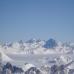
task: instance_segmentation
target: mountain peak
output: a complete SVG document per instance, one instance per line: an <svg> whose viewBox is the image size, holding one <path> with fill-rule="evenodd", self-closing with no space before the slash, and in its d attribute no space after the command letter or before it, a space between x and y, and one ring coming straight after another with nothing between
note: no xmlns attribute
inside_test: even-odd
<svg viewBox="0 0 74 74"><path fill-rule="evenodd" d="M57 46L57 43L54 39L50 38L51 39L47 40L44 46L46 48L53 48Z"/></svg>
<svg viewBox="0 0 74 74"><path fill-rule="evenodd" d="M25 42L28 43L33 43L37 41L35 40L37 39L33 38Z"/></svg>

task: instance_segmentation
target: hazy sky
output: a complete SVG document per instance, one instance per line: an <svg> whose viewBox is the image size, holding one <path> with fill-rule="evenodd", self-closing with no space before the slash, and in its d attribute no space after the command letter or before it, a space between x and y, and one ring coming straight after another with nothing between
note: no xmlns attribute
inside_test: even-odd
<svg viewBox="0 0 74 74"><path fill-rule="evenodd" d="M66 41L70 41L74 42L74 0L0 0L0 41L17 41L23 39L21 40L26 40L32 38L37 38L37 39L39 38L43 40L45 39L46 40L50 38L55 38L57 40Z"/></svg>

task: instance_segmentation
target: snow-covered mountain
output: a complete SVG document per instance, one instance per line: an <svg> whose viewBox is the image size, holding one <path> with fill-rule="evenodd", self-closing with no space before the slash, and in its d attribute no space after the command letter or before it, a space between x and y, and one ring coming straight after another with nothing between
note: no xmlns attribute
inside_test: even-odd
<svg viewBox="0 0 74 74"><path fill-rule="evenodd" d="M37 39L39 40L33 39L31 39L25 42L24 42L21 40L17 42L10 43L6 43L2 44L0 42L0 48L1 50L6 52L7 53L18 53L21 54L19 53L28 54L36 54L41 53L39 54L44 54L55 53L53 52L58 53L74 53L74 44L72 43L66 43L68 42L64 43L60 42L61 41L58 42L55 40L51 38L52 39L46 40L48 41Z"/></svg>
<svg viewBox="0 0 74 74"><path fill-rule="evenodd" d="M47 40L44 46L45 48L50 49L48 48L53 48L57 46L57 42L53 39L52 38L48 40Z"/></svg>
<svg viewBox="0 0 74 74"><path fill-rule="evenodd" d="M16 42L8 43L1 43L0 41L0 51L2 60L6 62L9 61L14 64L16 64L23 67L24 63L29 63L26 65L31 65L32 63L32 67L34 65L36 67L43 70L44 69L40 67L45 67L43 68L47 70L46 71L51 67L49 66L51 66L55 64L59 65L63 64L64 65L70 63L72 61L74 61L74 43L70 43L70 42L63 43L59 41L59 42L51 38L51 39L46 40L48 41L37 39L39 40L33 39L31 39L25 42L24 42L21 40ZM73 69L74 69L74 63L72 63L72 64L68 66L68 68ZM25 65L23 69L27 70L25 69L27 69ZM46 74L46 72L45 73Z"/></svg>

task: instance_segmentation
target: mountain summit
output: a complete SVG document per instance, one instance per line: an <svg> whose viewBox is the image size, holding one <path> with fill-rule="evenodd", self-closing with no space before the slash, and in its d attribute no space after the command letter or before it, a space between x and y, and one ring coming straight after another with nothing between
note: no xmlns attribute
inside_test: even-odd
<svg viewBox="0 0 74 74"><path fill-rule="evenodd" d="M44 46L44 48L48 48L46 49L50 48L53 48L57 46L57 42L53 39L52 38L48 40L47 40Z"/></svg>

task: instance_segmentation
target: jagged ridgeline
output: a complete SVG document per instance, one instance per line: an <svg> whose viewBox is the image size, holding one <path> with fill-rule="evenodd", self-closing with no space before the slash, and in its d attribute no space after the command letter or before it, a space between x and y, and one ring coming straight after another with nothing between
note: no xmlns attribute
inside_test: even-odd
<svg viewBox="0 0 74 74"><path fill-rule="evenodd" d="M0 74L73 74L74 72L74 43L69 42L68 44L68 42L62 43L61 41L57 41L54 39L51 38L47 40L35 39L31 39L27 41L25 41L25 42L21 40L16 42L8 42L6 43L0 42Z"/></svg>

